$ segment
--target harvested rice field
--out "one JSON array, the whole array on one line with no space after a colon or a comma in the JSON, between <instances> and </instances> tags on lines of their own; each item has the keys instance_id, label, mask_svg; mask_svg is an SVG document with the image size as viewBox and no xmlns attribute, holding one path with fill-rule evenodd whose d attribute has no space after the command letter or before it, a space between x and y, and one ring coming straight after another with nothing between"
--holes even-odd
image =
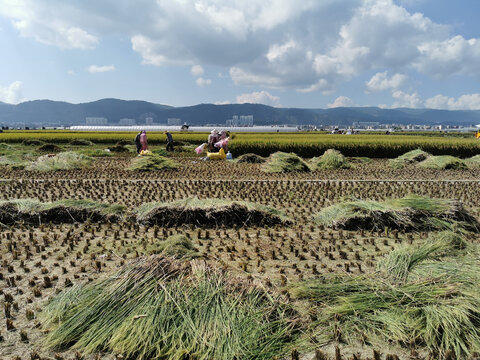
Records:
<instances>
[{"instance_id":1,"label":"harvested rice field","mask_svg":"<svg viewBox=\"0 0 480 360\"><path fill-rule=\"evenodd\" d=\"M405 156L397 160L344 157L332 151L311 159L296 159L294 154L274 156L285 160L285 168L275 162L275 170L268 169L271 159L249 155L245 161L206 161L187 152L154 155L139 171L137 158L127 144L125 152L109 152L108 156L86 144L71 149L61 143L62 149L50 148L55 162L25 145L14 144L0 154L0 328L0 359L229 359L479 359L480 350L480 167L472 160L451 168L419 166L426 158L434 162L438 156Z\"/></svg>"}]
</instances>

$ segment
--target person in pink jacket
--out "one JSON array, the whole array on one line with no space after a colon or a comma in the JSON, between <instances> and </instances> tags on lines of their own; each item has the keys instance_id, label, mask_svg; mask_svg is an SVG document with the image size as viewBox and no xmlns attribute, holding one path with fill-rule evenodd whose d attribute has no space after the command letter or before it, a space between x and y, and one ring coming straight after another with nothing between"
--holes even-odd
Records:
<instances>
[{"instance_id":1,"label":"person in pink jacket","mask_svg":"<svg viewBox=\"0 0 480 360\"><path fill-rule=\"evenodd\" d=\"M148 150L148 148L147 137L146 132L147 131L143 130L140 135L140 138L141 150Z\"/></svg>"}]
</instances>

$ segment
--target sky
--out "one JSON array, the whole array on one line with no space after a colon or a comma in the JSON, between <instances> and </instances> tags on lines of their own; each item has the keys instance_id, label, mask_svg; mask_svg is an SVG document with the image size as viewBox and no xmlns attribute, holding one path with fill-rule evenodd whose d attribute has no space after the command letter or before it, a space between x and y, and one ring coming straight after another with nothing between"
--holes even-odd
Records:
<instances>
[{"instance_id":1,"label":"sky","mask_svg":"<svg viewBox=\"0 0 480 360\"><path fill-rule=\"evenodd\" d=\"M107 98L148 101L173 106L188 106L203 103L223 104L244 103L259 103L277 107L328 108L343 106L363 106L425 108L457 110L480 110L480 23L477 18L480 11L480 0L134 0L0 0L0 101L13 104L41 99L82 103Z\"/></svg>"}]
</instances>

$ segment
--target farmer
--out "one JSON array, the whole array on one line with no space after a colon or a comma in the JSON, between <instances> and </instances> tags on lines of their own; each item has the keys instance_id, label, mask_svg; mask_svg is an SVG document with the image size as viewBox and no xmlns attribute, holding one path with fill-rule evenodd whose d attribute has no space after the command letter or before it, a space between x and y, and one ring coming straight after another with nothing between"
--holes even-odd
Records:
<instances>
[{"instance_id":1,"label":"farmer","mask_svg":"<svg viewBox=\"0 0 480 360\"><path fill-rule=\"evenodd\" d=\"M208 151L211 152L216 152L215 143L217 143L219 139L219 135L216 129L213 129L208 137L207 145L208 143Z\"/></svg>"},{"instance_id":2,"label":"farmer","mask_svg":"<svg viewBox=\"0 0 480 360\"><path fill-rule=\"evenodd\" d=\"M222 130L220 134L220 136L218 142L215 143L215 147L219 149L223 148L225 153L228 151L229 133L224 130Z\"/></svg>"},{"instance_id":3,"label":"farmer","mask_svg":"<svg viewBox=\"0 0 480 360\"><path fill-rule=\"evenodd\" d=\"M140 138L141 150L146 151L144 150L148 150L148 146L147 139L146 131L144 130L143 129L140 135Z\"/></svg>"},{"instance_id":4,"label":"farmer","mask_svg":"<svg viewBox=\"0 0 480 360\"><path fill-rule=\"evenodd\" d=\"M135 136L134 140L136 147L136 151L138 155L142 149L142 146L140 141L140 137L142 133L141 131Z\"/></svg>"},{"instance_id":5,"label":"farmer","mask_svg":"<svg viewBox=\"0 0 480 360\"><path fill-rule=\"evenodd\" d=\"M166 143L167 143L166 147L166 151L174 151L173 140L173 138L170 132L169 131L165 131L166 137Z\"/></svg>"}]
</instances>

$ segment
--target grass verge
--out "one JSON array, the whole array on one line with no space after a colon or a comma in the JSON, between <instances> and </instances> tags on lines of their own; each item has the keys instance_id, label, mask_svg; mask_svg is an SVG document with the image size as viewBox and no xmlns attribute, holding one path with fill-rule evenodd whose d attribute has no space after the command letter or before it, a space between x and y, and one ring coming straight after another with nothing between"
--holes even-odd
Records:
<instances>
[{"instance_id":1,"label":"grass verge","mask_svg":"<svg viewBox=\"0 0 480 360\"><path fill-rule=\"evenodd\" d=\"M62 170L68 170L77 169L89 166L93 161L93 159L85 155L76 152L70 151L62 152L52 157L45 155L38 158L35 162L28 164L25 168L26 170L35 171L39 171L44 172Z\"/></svg>"},{"instance_id":2,"label":"grass verge","mask_svg":"<svg viewBox=\"0 0 480 360\"><path fill-rule=\"evenodd\" d=\"M475 168L476 168L480 167L480 155L475 155L474 157L468 158L464 160L468 167Z\"/></svg>"},{"instance_id":3,"label":"grass verge","mask_svg":"<svg viewBox=\"0 0 480 360\"><path fill-rule=\"evenodd\" d=\"M263 171L271 173L290 172L297 172L295 171L303 172L307 172L311 171L310 166L300 157L293 153L276 152L269 157L263 166Z\"/></svg>"},{"instance_id":4,"label":"grass verge","mask_svg":"<svg viewBox=\"0 0 480 360\"><path fill-rule=\"evenodd\" d=\"M392 252L381 262L377 273L363 276L329 275L317 280L308 281L291 288L289 293L296 298L309 300L313 304L319 320L316 325L322 341L327 342L333 340L351 342L360 340L364 342L391 341L405 345L418 344L427 348L433 358L442 359L450 351L454 352L457 358L467 358L474 353L480 351L480 257L478 246L471 245L467 246L464 240L456 234L448 232L430 236L425 244L406 247L399 251Z\"/></svg>"},{"instance_id":5,"label":"grass verge","mask_svg":"<svg viewBox=\"0 0 480 360\"><path fill-rule=\"evenodd\" d=\"M234 162L241 163L265 163L266 161L267 160L263 157L256 154L251 153L247 153L247 154L240 155L237 159L234 160Z\"/></svg>"},{"instance_id":6,"label":"grass verge","mask_svg":"<svg viewBox=\"0 0 480 360\"><path fill-rule=\"evenodd\" d=\"M334 149L328 149L321 157L317 158L312 158L310 162L314 169L346 169L352 167L352 166L344 156L338 151Z\"/></svg>"},{"instance_id":7,"label":"grass verge","mask_svg":"<svg viewBox=\"0 0 480 360\"><path fill-rule=\"evenodd\" d=\"M358 200L346 201L324 208L314 216L314 221L322 225L338 229L365 230L401 229L407 231L440 230L451 229L457 226L469 229L480 229L477 219L468 213L460 202L455 200L428 198L414 195L410 195L404 198L392 199L382 202L367 200Z\"/></svg>"},{"instance_id":8,"label":"grass verge","mask_svg":"<svg viewBox=\"0 0 480 360\"><path fill-rule=\"evenodd\" d=\"M419 163L418 164L419 167L431 169L466 169L467 167L466 163L462 160L460 158L448 155L441 156L431 156Z\"/></svg>"},{"instance_id":9,"label":"grass verge","mask_svg":"<svg viewBox=\"0 0 480 360\"><path fill-rule=\"evenodd\" d=\"M55 297L45 309L42 315L44 326L51 329L45 345L54 348L71 346L86 354L102 351L120 353L127 358L144 359L178 359L193 358L201 360L214 359L269 359L284 354L292 335L293 325L288 319L286 307L260 289L231 278L208 267L205 263L194 261L185 265L165 258L153 256L148 258L140 258L112 276L81 287L74 287Z\"/></svg>"},{"instance_id":10,"label":"grass verge","mask_svg":"<svg viewBox=\"0 0 480 360\"><path fill-rule=\"evenodd\" d=\"M192 241L184 235L180 234L169 236L166 240L159 243L157 249L158 253L168 257L172 257L178 259L182 258L185 259L191 259L195 258L199 256L199 254L194 246Z\"/></svg>"},{"instance_id":11,"label":"grass verge","mask_svg":"<svg viewBox=\"0 0 480 360\"><path fill-rule=\"evenodd\" d=\"M126 169L132 171L139 171L143 172L145 171L168 170L172 170L178 168L178 164L173 160L162 156L154 155L148 156L139 156L133 159L130 166Z\"/></svg>"},{"instance_id":12,"label":"grass verge","mask_svg":"<svg viewBox=\"0 0 480 360\"><path fill-rule=\"evenodd\" d=\"M82 150L76 151L79 153L89 157L110 157L114 155L109 151L104 150L100 149L84 149L86 150Z\"/></svg>"},{"instance_id":13,"label":"grass verge","mask_svg":"<svg viewBox=\"0 0 480 360\"><path fill-rule=\"evenodd\" d=\"M90 200L72 200L68 199L47 203L43 203L37 200L31 199L16 199L18 200L0 201L0 223L5 224L13 224L20 221L27 223L36 224L47 222L62 223L83 222L89 220L94 222L113 221L117 220L122 214L125 206L100 203Z\"/></svg>"},{"instance_id":14,"label":"grass verge","mask_svg":"<svg viewBox=\"0 0 480 360\"><path fill-rule=\"evenodd\" d=\"M410 151L394 159L389 160L389 165L390 167L400 169L398 168L403 168L407 165L420 162L425 160L426 159L431 156L430 154L420 149L417 149Z\"/></svg>"},{"instance_id":15,"label":"grass verge","mask_svg":"<svg viewBox=\"0 0 480 360\"><path fill-rule=\"evenodd\" d=\"M188 198L172 202L160 203L154 202L145 204L134 210L134 216L138 222L153 225L170 226L174 226L186 224L194 224L201 227L236 226L250 226L254 225L263 226L272 226L278 224L282 224L289 225L291 221L283 212L274 208L254 203L239 201L231 201L219 199L208 199Z\"/></svg>"}]
</instances>

